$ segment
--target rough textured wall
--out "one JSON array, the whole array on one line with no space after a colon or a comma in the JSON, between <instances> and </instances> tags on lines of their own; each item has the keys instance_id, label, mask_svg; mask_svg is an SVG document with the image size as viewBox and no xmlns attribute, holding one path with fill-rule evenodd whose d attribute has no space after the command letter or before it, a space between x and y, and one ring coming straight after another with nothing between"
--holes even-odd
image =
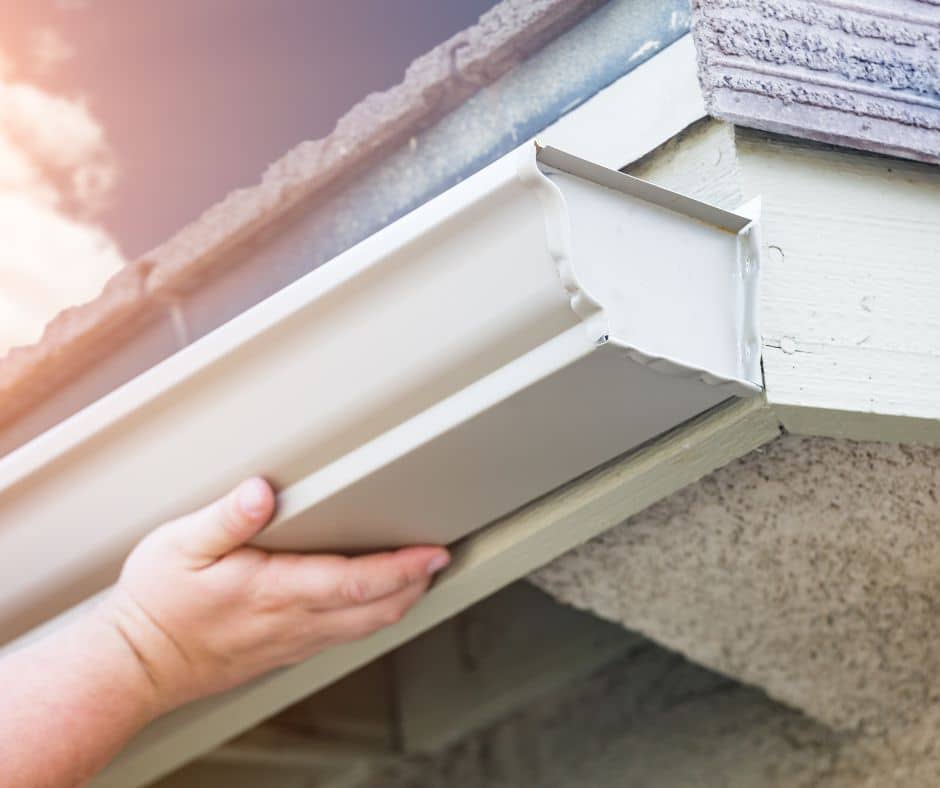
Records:
<instances>
[{"instance_id":1,"label":"rough textured wall","mask_svg":"<svg viewBox=\"0 0 940 788\"><path fill-rule=\"evenodd\" d=\"M835 733L824 726L767 699L763 694L717 676L664 650L648 645L638 648L617 664L434 756L408 758L356 786L360 788L518 788L523 785L544 788L620 788L624 786L650 788L883 788L940 785L940 741L936 719L885 737L864 738Z\"/></svg>"},{"instance_id":2,"label":"rough textured wall","mask_svg":"<svg viewBox=\"0 0 940 788\"><path fill-rule=\"evenodd\" d=\"M770 694L837 728L877 730L917 721L940 695L940 449L787 436L717 471L550 564L534 575L535 583L558 598L640 632L720 672L766 689Z\"/></svg>"},{"instance_id":3,"label":"rough textured wall","mask_svg":"<svg viewBox=\"0 0 940 788\"><path fill-rule=\"evenodd\" d=\"M798 0L693 0L693 30L700 59L700 78L711 115L749 126L933 162L940 162L940 6L933 0L863 0L851 3Z\"/></svg>"}]
</instances>

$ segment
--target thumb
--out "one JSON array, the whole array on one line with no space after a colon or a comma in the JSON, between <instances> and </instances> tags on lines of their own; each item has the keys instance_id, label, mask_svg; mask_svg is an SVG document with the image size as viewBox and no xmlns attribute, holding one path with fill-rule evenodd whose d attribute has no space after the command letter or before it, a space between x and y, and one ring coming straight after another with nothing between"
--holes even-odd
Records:
<instances>
[{"instance_id":1,"label":"thumb","mask_svg":"<svg viewBox=\"0 0 940 788\"><path fill-rule=\"evenodd\" d=\"M201 561L212 562L244 544L256 535L270 520L275 508L274 494L268 482L258 476L243 482L221 499L173 523L173 540L186 555Z\"/></svg>"}]
</instances>

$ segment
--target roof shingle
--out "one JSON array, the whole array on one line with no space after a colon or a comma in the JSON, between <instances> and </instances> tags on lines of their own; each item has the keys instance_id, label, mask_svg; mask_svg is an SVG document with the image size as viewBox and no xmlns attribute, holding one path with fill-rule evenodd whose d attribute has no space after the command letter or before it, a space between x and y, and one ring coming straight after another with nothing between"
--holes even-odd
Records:
<instances>
[{"instance_id":1,"label":"roof shingle","mask_svg":"<svg viewBox=\"0 0 940 788\"><path fill-rule=\"evenodd\" d=\"M330 136L298 145L269 167L257 186L234 191L162 245L116 274L96 300L65 310L50 322L38 344L13 349L0 360L0 429L14 421L139 332L163 310L167 301L225 270L229 253L259 230L328 186L336 187L383 155L405 144L411 136L435 123L482 87L494 81L602 4L606 0L505 0L482 16L478 22L414 61L400 84L382 93L372 93L340 119Z\"/></svg>"}]
</instances>

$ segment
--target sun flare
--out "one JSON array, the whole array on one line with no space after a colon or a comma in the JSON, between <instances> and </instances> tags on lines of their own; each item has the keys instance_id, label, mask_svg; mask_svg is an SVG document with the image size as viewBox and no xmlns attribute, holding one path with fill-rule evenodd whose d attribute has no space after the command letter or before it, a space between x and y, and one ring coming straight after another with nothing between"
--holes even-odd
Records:
<instances>
[{"instance_id":1,"label":"sun flare","mask_svg":"<svg viewBox=\"0 0 940 788\"><path fill-rule=\"evenodd\" d=\"M17 78L14 64L0 50L0 356L12 347L37 342L47 322L64 308L93 299L110 276L125 262L116 242L95 222L115 183L116 169L102 128L82 101L52 94ZM45 44L47 60L50 48L48 36Z\"/></svg>"}]
</instances>

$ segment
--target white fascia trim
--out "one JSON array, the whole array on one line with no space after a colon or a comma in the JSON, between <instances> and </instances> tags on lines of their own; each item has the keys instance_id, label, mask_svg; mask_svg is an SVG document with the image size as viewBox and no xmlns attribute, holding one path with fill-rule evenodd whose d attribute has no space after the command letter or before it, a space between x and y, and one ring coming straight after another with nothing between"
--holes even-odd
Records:
<instances>
[{"instance_id":1,"label":"white fascia trim","mask_svg":"<svg viewBox=\"0 0 940 788\"><path fill-rule=\"evenodd\" d=\"M283 670L273 672L235 690L192 703L154 722L138 735L107 769L91 782L95 788L128 788L148 784L281 710L297 700L319 690L445 620L677 490L779 436L779 426L762 397L728 403L643 448L577 480L475 534L454 547L452 564L403 620L362 640L325 650L305 662Z\"/></svg>"},{"instance_id":2,"label":"white fascia trim","mask_svg":"<svg viewBox=\"0 0 940 788\"><path fill-rule=\"evenodd\" d=\"M538 136L544 143L606 167L618 170L644 156L695 122L707 116L698 78L696 51L691 34L682 37L653 57L646 61L541 132Z\"/></svg>"}]
</instances>

